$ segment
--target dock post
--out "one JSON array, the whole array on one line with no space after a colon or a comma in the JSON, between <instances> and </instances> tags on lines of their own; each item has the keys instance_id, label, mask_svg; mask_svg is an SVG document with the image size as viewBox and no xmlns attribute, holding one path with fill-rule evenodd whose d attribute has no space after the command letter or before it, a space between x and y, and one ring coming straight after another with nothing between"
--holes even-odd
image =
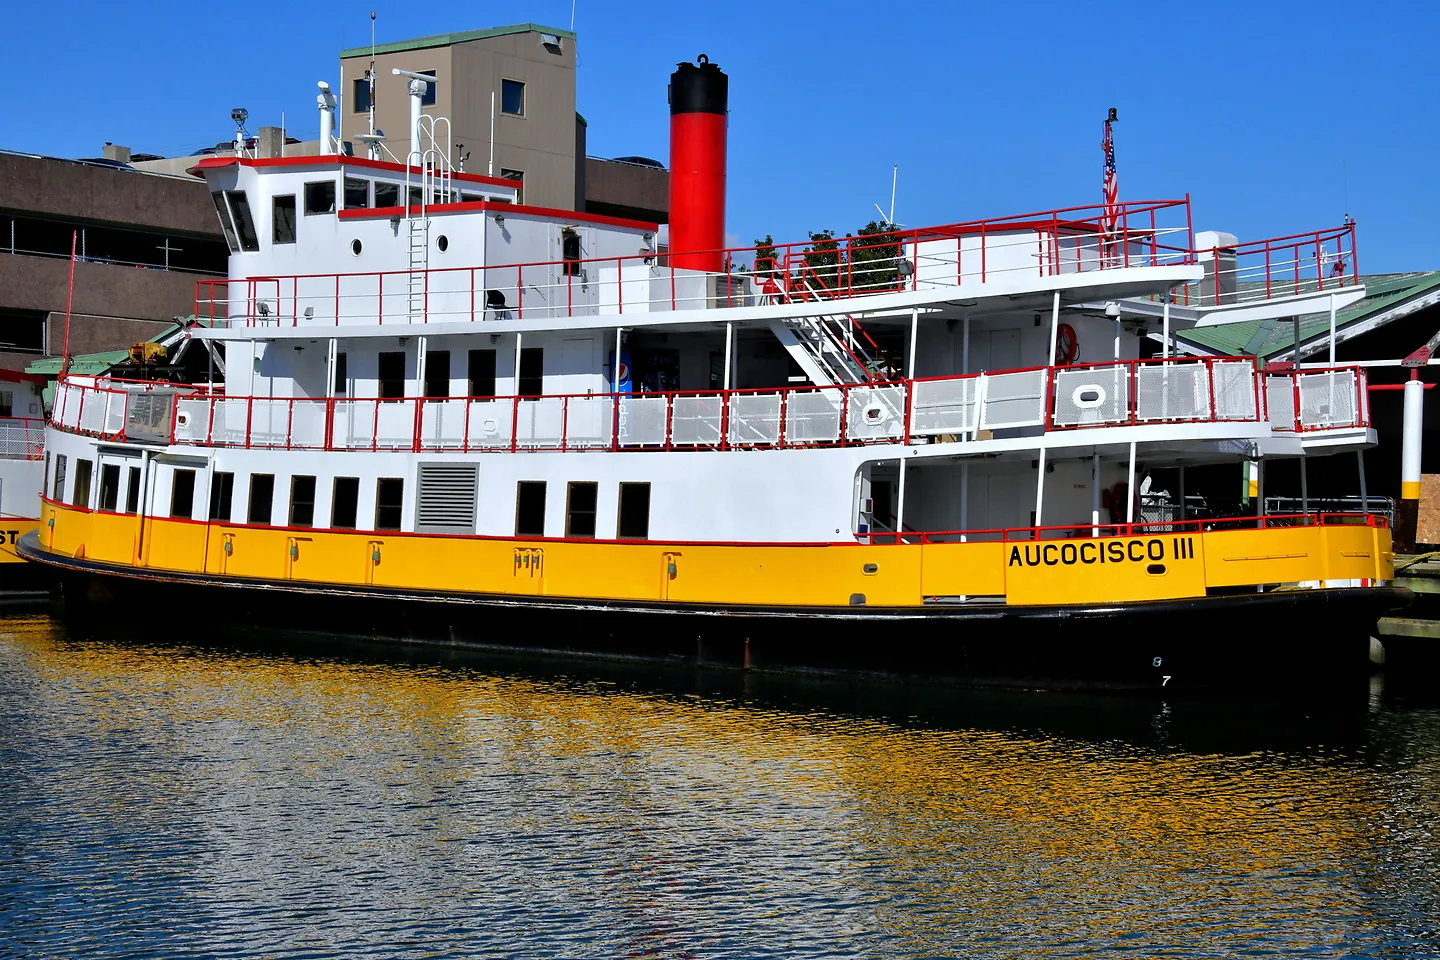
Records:
<instances>
[{"instance_id":1,"label":"dock post","mask_svg":"<svg viewBox=\"0 0 1440 960\"><path fill-rule=\"evenodd\" d=\"M1397 502L1393 535L1395 553L1414 552L1417 527L1421 477L1421 445L1423 414L1423 383L1419 378L1419 370L1412 367L1411 378L1404 384L1401 480L1401 499Z\"/></svg>"}]
</instances>

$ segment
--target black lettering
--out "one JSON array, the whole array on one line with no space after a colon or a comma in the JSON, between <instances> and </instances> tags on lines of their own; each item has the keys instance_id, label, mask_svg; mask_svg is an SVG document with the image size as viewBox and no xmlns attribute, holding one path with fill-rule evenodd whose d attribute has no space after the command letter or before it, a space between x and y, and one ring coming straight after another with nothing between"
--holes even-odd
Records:
<instances>
[{"instance_id":1,"label":"black lettering","mask_svg":"<svg viewBox=\"0 0 1440 960\"><path fill-rule=\"evenodd\" d=\"M1094 564L1096 561L1093 554L1098 552L1102 558L1101 562L1103 562L1103 550L1099 550L1097 544L1093 542L1085 542L1079 545L1079 558L1081 563L1088 564ZM1092 548L1092 555L1087 559L1085 548L1088 547Z\"/></svg>"},{"instance_id":2,"label":"black lettering","mask_svg":"<svg viewBox=\"0 0 1440 960\"><path fill-rule=\"evenodd\" d=\"M1164 548L1163 541L1158 539L1153 539L1148 541L1146 549L1148 558L1156 561L1164 559Z\"/></svg>"},{"instance_id":3,"label":"black lettering","mask_svg":"<svg viewBox=\"0 0 1440 960\"><path fill-rule=\"evenodd\" d=\"M1107 550L1109 562L1123 562L1125 559L1125 553L1124 546L1121 542L1111 540L1107 546Z\"/></svg>"},{"instance_id":4,"label":"black lettering","mask_svg":"<svg viewBox=\"0 0 1440 960\"><path fill-rule=\"evenodd\" d=\"M1014 566L1021 565L1023 561L1022 560L1019 546L1012 546L1012 548L1007 566Z\"/></svg>"},{"instance_id":5,"label":"black lettering","mask_svg":"<svg viewBox=\"0 0 1440 960\"><path fill-rule=\"evenodd\" d=\"M1045 565L1056 565L1058 560L1051 559L1052 551L1057 550L1057 546L1051 542L1043 546L1042 551Z\"/></svg>"},{"instance_id":6,"label":"black lettering","mask_svg":"<svg viewBox=\"0 0 1440 960\"><path fill-rule=\"evenodd\" d=\"M1145 560L1145 545L1143 541L1135 540L1127 541L1126 552L1129 560L1133 562L1139 562ZM1135 555L1137 547L1140 551L1139 555Z\"/></svg>"},{"instance_id":7,"label":"black lettering","mask_svg":"<svg viewBox=\"0 0 1440 960\"><path fill-rule=\"evenodd\" d=\"M1180 559L1183 554L1183 540L1180 538L1172 538L1172 557L1175 559Z\"/></svg>"},{"instance_id":8,"label":"black lettering","mask_svg":"<svg viewBox=\"0 0 1440 960\"><path fill-rule=\"evenodd\" d=\"M1068 565L1074 565L1077 561L1078 550L1075 544L1068 543L1061 546L1061 563Z\"/></svg>"},{"instance_id":9,"label":"black lettering","mask_svg":"<svg viewBox=\"0 0 1440 960\"><path fill-rule=\"evenodd\" d=\"M1035 566L1040 565L1041 559L1041 551L1038 545L1034 545L1034 552L1032 558L1031 546L1027 545L1025 548L1025 561L1028 566Z\"/></svg>"}]
</instances>

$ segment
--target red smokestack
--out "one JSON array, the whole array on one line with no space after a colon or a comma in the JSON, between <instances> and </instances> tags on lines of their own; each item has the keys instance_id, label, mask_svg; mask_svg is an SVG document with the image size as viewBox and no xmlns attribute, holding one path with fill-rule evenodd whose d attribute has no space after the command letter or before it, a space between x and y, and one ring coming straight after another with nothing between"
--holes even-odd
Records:
<instances>
[{"instance_id":1,"label":"red smokestack","mask_svg":"<svg viewBox=\"0 0 1440 960\"><path fill-rule=\"evenodd\" d=\"M669 214L669 234L670 262L677 267L717 272L723 272L724 224L728 77L702 53L697 64L679 63L670 80L671 134Z\"/></svg>"}]
</instances>

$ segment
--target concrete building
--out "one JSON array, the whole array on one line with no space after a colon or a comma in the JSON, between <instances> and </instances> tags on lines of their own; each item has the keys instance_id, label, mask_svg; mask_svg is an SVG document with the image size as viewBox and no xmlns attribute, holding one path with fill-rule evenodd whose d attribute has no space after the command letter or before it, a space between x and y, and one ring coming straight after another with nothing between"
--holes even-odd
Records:
<instances>
[{"instance_id":1,"label":"concrete building","mask_svg":"<svg viewBox=\"0 0 1440 960\"><path fill-rule=\"evenodd\" d=\"M453 164L473 173L489 173L493 99L494 158L492 174L521 181L521 203L554 209L586 211L664 223L668 221L668 174L660 164L637 157L614 161L586 157L586 121L576 111L576 34L553 27L527 23L378 44L373 50L375 127L386 136L384 159L404 162L409 146L408 78L392 74L394 68L436 76L421 102L424 114L449 118ZM339 136L350 142L369 130L371 47L341 51ZM667 120L663 103L655 103L656 123Z\"/></svg>"},{"instance_id":2,"label":"concrete building","mask_svg":"<svg viewBox=\"0 0 1440 960\"><path fill-rule=\"evenodd\" d=\"M225 274L227 250L205 183L191 176L177 177L141 172L129 166L123 148L109 148L106 160L76 161L0 152L0 370L22 370L30 361L62 353L73 235L76 249L70 347L72 354L123 348L167 328L175 317L192 313L196 279Z\"/></svg>"}]
</instances>

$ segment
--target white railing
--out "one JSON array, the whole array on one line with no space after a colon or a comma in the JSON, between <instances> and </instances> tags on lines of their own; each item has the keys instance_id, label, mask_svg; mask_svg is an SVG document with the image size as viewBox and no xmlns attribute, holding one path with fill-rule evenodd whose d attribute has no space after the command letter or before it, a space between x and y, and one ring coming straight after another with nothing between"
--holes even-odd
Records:
<instances>
[{"instance_id":1,"label":"white railing","mask_svg":"<svg viewBox=\"0 0 1440 960\"><path fill-rule=\"evenodd\" d=\"M41 459L44 454L43 444L45 423L42 419L26 418L0 418L0 458L11 459Z\"/></svg>"}]
</instances>

